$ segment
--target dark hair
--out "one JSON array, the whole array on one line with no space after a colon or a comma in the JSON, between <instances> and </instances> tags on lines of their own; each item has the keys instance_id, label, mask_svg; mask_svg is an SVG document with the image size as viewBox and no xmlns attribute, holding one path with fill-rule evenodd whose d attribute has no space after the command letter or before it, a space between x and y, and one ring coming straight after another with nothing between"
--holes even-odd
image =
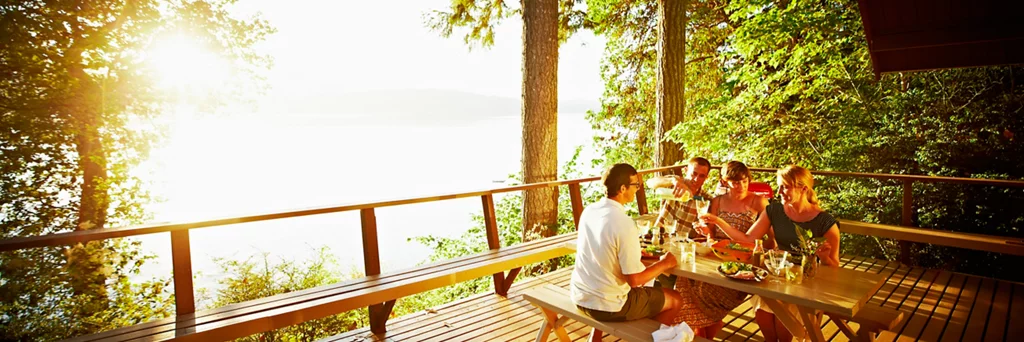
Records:
<instances>
[{"instance_id":1,"label":"dark hair","mask_svg":"<svg viewBox=\"0 0 1024 342\"><path fill-rule=\"evenodd\" d=\"M620 192L620 188L624 185L628 186L631 182L630 177L637 174L637 170L629 164L625 163L617 163L606 169L602 176L602 182L605 186L607 190L607 195L609 198L617 196Z\"/></svg>"},{"instance_id":2,"label":"dark hair","mask_svg":"<svg viewBox=\"0 0 1024 342\"><path fill-rule=\"evenodd\" d=\"M722 180L731 180L738 181L745 178L748 180L752 180L752 176L751 172L747 166L743 163L738 161L730 161L724 168L722 175L723 175Z\"/></svg>"},{"instance_id":3,"label":"dark hair","mask_svg":"<svg viewBox=\"0 0 1024 342\"><path fill-rule=\"evenodd\" d=\"M709 161L706 159L702 157L694 157L689 160L688 165L692 165L703 166L707 167L710 169L711 165Z\"/></svg>"}]
</instances>

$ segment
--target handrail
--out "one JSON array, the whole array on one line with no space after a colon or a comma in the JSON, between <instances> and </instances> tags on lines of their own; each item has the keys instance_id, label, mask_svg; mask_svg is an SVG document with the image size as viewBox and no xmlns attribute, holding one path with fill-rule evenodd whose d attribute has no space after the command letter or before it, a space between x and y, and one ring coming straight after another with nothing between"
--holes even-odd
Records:
<instances>
[{"instance_id":1,"label":"handrail","mask_svg":"<svg viewBox=\"0 0 1024 342\"><path fill-rule=\"evenodd\" d=\"M1002 180L975 178L913 175L888 174L866 173L812 170L811 173L817 175L862 178L868 178L886 180L893 180L950 183L999 186L1006 187L1020 187L1024 188L1024 181ZM780 169L774 168L749 168L753 172L776 172ZM717 166L713 168L721 168Z\"/></svg>"},{"instance_id":2,"label":"handrail","mask_svg":"<svg viewBox=\"0 0 1024 342\"><path fill-rule=\"evenodd\" d=\"M123 227L106 228L59 233L28 237L22 237L0 240L0 252L30 248L65 245L91 241L210 227L324 214L358 210L481 196L564 185L572 185L599 180L600 176L583 178L518 185L499 188L485 189L408 198L391 199L371 202L354 203L262 213L258 214L171 223L154 223ZM938 182L1015 187L1024 187L1024 181L995 180L970 178L843 172L830 171L811 171L817 175L913 181ZM640 170L642 174L682 169L681 165ZM754 172L777 172L778 168L749 168ZM722 166L713 166L715 170Z\"/></svg>"},{"instance_id":3,"label":"handrail","mask_svg":"<svg viewBox=\"0 0 1024 342\"><path fill-rule=\"evenodd\" d=\"M365 202L271 212L257 214L172 223L154 223L123 227L104 228L51 234L38 236L13 238L0 240L0 252L30 248L65 245L91 241L194 229L227 225L342 212L454 199L476 197L518 191L565 185L572 185L599 180L600 176L575 179L563 180L517 185L500 188L467 191L409 198L392 199L370 202ZM683 166L670 166L639 171L643 174L678 169Z\"/></svg>"}]
</instances>

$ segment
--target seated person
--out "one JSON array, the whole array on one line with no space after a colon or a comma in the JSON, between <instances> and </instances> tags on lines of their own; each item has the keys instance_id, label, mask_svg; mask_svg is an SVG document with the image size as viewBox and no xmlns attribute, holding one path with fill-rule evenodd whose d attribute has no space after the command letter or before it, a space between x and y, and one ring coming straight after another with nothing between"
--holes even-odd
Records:
<instances>
[{"instance_id":1,"label":"seated person","mask_svg":"<svg viewBox=\"0 0 1024 342\"><path fill-rule=\"evenodd\" d=\"M796 224L811 231L814 237L824 237L825 241L815 254L828 267L839 267L839 251L840 233L837 219L822 209L813 189L814 180L809 170L795 165L791 165L777 172L777 179L782 202L772 200L750 228L746 231L741 230L714 214L702 215L704 220L713 223L734 240L751 243L755 240L773 232L778 248L792 252L798 242ZM761 331L767 341L791 341L792 336L771 311L758 297L751 298L753 306L757 309L755 316Z\"/></svg>"},{"instance_id":2,"label":"seated person","mask_svg":"<svg viewBox=\"0 0 1024 342\"><path fill-rule=\"evenodd\" d=\"M710 164L707 159L700 157L695 157L689 160L684 176L670 175L651 178L647 183L650 188L673 187L673 195L680 197L684 192L688 192L693 196L701 196L707 199L712 197L702 189L710 170ZM683 202L675 201L663 201L658 219L654 222L654 226L661 226L669 219L679 226L689 228L697 219L697 209L694 199Z\"/></svg>"},{"instance_id":3,"label":"seated person","mask_svg":"<svg viewBox=\"0 0 1024 342\"><path fill-rule=\"evenodd\" d=\"M681 306L675 322L686 322L694 331L697 336L713 339L724 326L723 318L747 299L747 293L690 279L680 277L675 282L675 290L679 292L681 297ZM728 189L726 194L717 196L712 200L710 211L738 230L745 231L752 225L758 214L763 211L768 201L764 198L748 191L748 187L752 174L745 164L737 161L730 161L723 169L721 179ZM716 228L711 237L715 239L729 239L728 234Z\"/></svg>"},{"instance_id":4,"label":"seated person","mask_svg":"<svg viewBox=\"0 0 1024 342\"><path fill-rule=\"evenodd\" d=\"M641 178L630 164L616 164L606 170L601 179L606 188L607 197L587 206L582 213L579 220L576 263L570 281L571 298L581 311L599 321L625 321L646 318L653 318L664 324L671 324L679 305L679 294L671 289L648 287L644 285L677 265L677 258L670 253L664 254L660 260L646 267L641 262L641 249L636 225L626 213L624 204L633 201L636 191L642 186ZM602 332L595 329L590 338L601 339Z\"/></svg>"}]
</instances>

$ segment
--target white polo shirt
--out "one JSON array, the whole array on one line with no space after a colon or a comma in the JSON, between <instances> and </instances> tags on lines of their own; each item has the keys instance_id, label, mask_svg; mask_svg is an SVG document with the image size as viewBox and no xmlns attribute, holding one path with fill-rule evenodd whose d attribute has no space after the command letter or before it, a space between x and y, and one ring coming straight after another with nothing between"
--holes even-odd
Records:
<instances>
[{"instance_id":1,"label":"white polo shirt","mask_svg":"<svg viewBox=\"0 0 1024 342\"><path fill-rule=\"evenodd\" d=\"M619 312L624 305L630 288L624 275L640 273L647 268L640 262L641 251L637 228L634 222L625 212L625 208L619 203L611 199L605 198L586 207L581 215L578 233L576 260L570 284L571 298L576 305L591 309L609 312Z\"/></svg>"}]
</instances>

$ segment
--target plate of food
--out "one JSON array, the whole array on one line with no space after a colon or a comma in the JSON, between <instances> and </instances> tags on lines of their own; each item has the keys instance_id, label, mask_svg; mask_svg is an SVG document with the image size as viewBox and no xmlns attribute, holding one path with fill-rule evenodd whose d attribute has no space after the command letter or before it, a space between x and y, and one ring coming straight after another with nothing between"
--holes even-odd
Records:
<instances>
[{"instance_id":1,"label":"plate of food","mask_svg":"<svg viewBox=\"0 0 1024 342\"><path fill-rule=\"evenodd\" d=\"M733 261L724 261L718 268L718 272L724 276L734 279L760 281L768 277L768 270L763 269L749 264Z\"/></svg>"},{"instance_id":2,"label":"plate of food","mask_svg":"<svg viewBox=\"0 0 1024 342\"><path fill-rule=\"evenodd\" d=\"M750 243L738 242L734 242L730 240L721 240L712 245L712 249L714 254L724 261L737 261L743 263L749 262L754 245Z\"/></svg>"},{"instance_id":3,"label":"plate of food","mask_svg":"<svg viewBox=\"0 0 1024 342\"><path fill-rule=\"evenodd\" d=\"M653 245L649 245L641 250L641 259L657 259L661 257L665 252L661 247Z\"/></svg>"}]
</instances>

